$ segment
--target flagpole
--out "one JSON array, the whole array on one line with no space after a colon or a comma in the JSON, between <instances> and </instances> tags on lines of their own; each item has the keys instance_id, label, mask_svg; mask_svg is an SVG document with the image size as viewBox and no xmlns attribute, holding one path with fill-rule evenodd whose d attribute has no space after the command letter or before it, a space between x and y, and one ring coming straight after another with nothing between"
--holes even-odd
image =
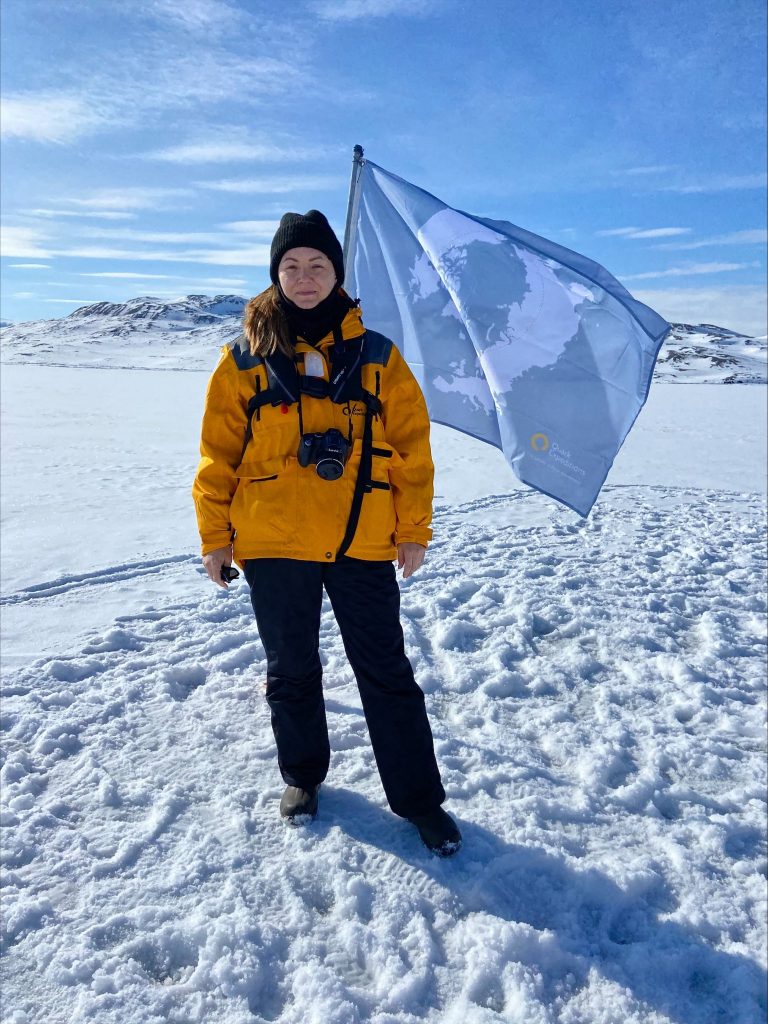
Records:
<instances>
[{"instance_id":1,"label":"flagpole","mask_svg":"<svg viewBox=\"0 0 768 1024\"><path fill-rule=\"evenodd\" d=\"M364 162L363 156L364 152L363 147L355 144L353 152L353 160L345 228L343 251L345 268L349 266L349 260L354 258L354 250L356 239L357 216L359 204L359 192L358 185Z\"/></svg>"}]
</instances>

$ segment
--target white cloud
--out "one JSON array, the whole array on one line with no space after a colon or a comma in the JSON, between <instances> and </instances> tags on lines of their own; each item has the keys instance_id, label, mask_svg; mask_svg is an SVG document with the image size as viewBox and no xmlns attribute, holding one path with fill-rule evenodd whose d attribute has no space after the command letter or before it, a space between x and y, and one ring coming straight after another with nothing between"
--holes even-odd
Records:
<instances>
[{"instance_id":1,"label":"white cloud","mask_svg":"<svg viewBox=\"0 0 768 1024\"><path fill-rule=\"evenodd\" d=\"M168 244L227 244L232 241L231 234L223 232L203 232L189 231L185 232L140 230L129 228L85 228L80 231L80 237L124 240Z\"/></svg>"},{"instance_id":2,"label":"white cloud","mask_svg":"<svg viewBox=\"0 0 768 1024\"><path fill-rule=\"evenodd\" d=\"M423 16L431 13L436 8L432 0L311 0L309 5L311 10L328 20L348 21L356 19L397 15L404 16Z\"/></svg>"},{"instance_id":3,"label":"white cloud","mask_svg":"<svg viewBox=\"0 0 768 1024\"><path fill-rule=\"evenodd\" d=\"M720 326L754 336L764 335L766 331L766 293L763 287L741 285L730 285L726 287L666 289L633 291L633 295L639 300L655 309L670 322L682 322L692 324L707 323Z\"/></svg>"},{"instance_id":4,"label":"white cloud","mask_svg":"<svg viewBox=\"0 0 768 1024\"><path fill-rule=\"evenodd\" d=\"M31 209L33 210L20 211L26 215L48 218L68 217L89 218L97 218L111 220L122 220L135 219L135 214L124 212L104 210L105 211L96 211L49 209Z\"/></svg>"},{"instance_id":5,"label":"white cloud","mask_svg":"<svg viewBox=\"0 0 768 1024\"><path fill-rule=\"evenodd\" d=\"M94 284L98 289L100 295L107 294L130 298L140 294L150 293L155 296L176 296L197 293L208 293L223 290L237 290L247 288L249 281L245 278L228 278L206 277L200 280L189 279L180 275L167 275L168 279L177 281L172 287L166 284L158 288L157 279L163 275L148 274L146 275L136 274L125 280L109 280ZM64 282L48 282L47 287L73 288L72 284ZM81 276L97 276L95 275L77 275Z\"/></svg>"},{"instance_id":6,"label":"white cloud","mask_svg":"<svg viewBox=\"0 0 768 1024\"><path fill-rule=\"evenodd\" d=\"M270 261L270 247L269 243L232 249L192 249L181 251L139 249L135 250L105 246L74 246L63 249L58 249L51 255L99 260L117 260L137 262L197 263L218 266L268 266Z\"/></svg>"},{"instance_id":7,"label":"white cloud","mask_svg":"<svg viewBox=\"0 0 768 1024\"><path fill-rule=\"evenodd\" d=\"M189 254L188 261L206 263L218 266L269 266L270 260L270 244L263 244L242 249L216 250Z\"/></svg>"},{"instance_id":8,"label":"white cloud","mask_svg":"<svg viewBox=\"0 0 768 1024\"><path fill-rule=\"evenodd\" d=\"M19 263L17 264L9 264L9 269L50 269L50 264L32 263Z\"/></svg>"},{"instance_id":9,"label":"white cloud","mask_svg":"<svg viewBox=\"0 0 768 1024\"><path fill-rule=\"evenodd\" d=\"M149 37L139 49L122 49L118 47L96 66L87 62L59 66L56 73L68 84L60 89L20 92L8 95L2 102L2 136L51 143L71 143L99 129L115 129L146 124L148 117L171 110L192 108L199 121L202 111L225 102L249 103L267 96L282 97L290 87L304 86L311 80L316 92L325 88L324 80L316 81L305 63L250 54L240 55L226 45L218 45L209 38L195 42L162 36L157 38Z\"/></svg>"},{"instance_id":10,"label":"white cloud","mask_svg":"<svg viewBox=\"0 0 768 1024\"><path fill-rule=\"evenodd\" d=\"M77 276L114 279L137 279L146 280L150 279L165 280L173 280L178 275L151 274L135 272L80 272Z\"/></svg>"},{"instance_id":11,"label":"white cloud","mask_svg":"<svg viewBox=\"0 0 768 1024\"><path fill-rule=\"evenodd\" d=\"M724 175L714 176L708 180L695 183L666 185L656 187L658 191L668 191L682 194L711 193L725 191L747 190L765 188L767 183L766 176L762 174L750 174L748 175Z\"/></svg>"},{"instance_id":12,"label":"white cloud","mask_svg":"<svg viewBox=\"0 0 768 1024\"><path fill-rule=\"evenodd\" d=\"M223 287L232 288L239 288L243 287L248 283L246 279L240 278L208 278L202 282L186 285L188 289L196 291L205 291L212 288L219 288Z\"/></svg>"},{"instance_id":13,"label":"white cloud","mask_svg":"<svg viewBox=\"0 0 768 1024\"><path fill-rule=\"evenodd\" d=\"M191 294L209 294L223 289L236 290L245 288L248 284L247 279L221 279L213 278L198 281L182 279L182 283L173 288L152 288L152 295L160 297L167 296L181 297ZM134 289L131 295L136 294Z\"/></svg>"},{"instance_id":14,"label":"white cloud","mask_svg":"<svg viewBox=\"0 0 768 1024\"><path fill-rule=\"evenodd\" d=\"M2 240L1 244L3 256L21 258L40 258L49 259L53 254L49 246L49 237L44 233L34 228L11 226L7 226L2 228Z\"/></svg>"},{"instance_id":15,"label":"white cloud","mask_svg":"<svg viewBox=\"0 0 768 1024\"><path fill-rule=\"evenodd\" d=\"M170 208L167 200L193 197L196 190L189 188L181 188L129 186L124 188L104 188L94 191L90 196L65 198L60 201L91 209L108 209L115 207L138 210Z\"/></svg>"},{"instance_id":16,"label":"white cloud","mask_svg":"<svg viewBox=\"0 0 768 1024\"><path fill-rule=\"evenodd\" d=\"M193 108L198 119L203 111L215 104L230 102L248 102L268 96L284 96L286 91L305 86L314 76L303 63L250 54L241 56L223 47L212 45L181 48L174 54L164 45L158 45L125 59L114 75L114 80L101 83L97 87L123 91L122 104L124 116L135 118L136 112L161 111L176 108Z\"/></svg>"},{"instance_id":17,"label":"white cloud","mask_svg":"<svg viewBox=\"0 0 768 1024\"><path fill-rule=\"evenodd\" d=\"M182 279L180 275L159 274L135 272L80 272L76 276L114 280L123 280L132 282L138 280L144 281L157 280L178 280ZM238 287L247 284L246 279L221 278L207 278L206 285L218 287Z\"/></svg>"},{"instance_id":18,"label":"white cloud","mask_svg":"<svg viewBox=\"0 0 768 1024\"><path fill-rule=\"evenodd\" d=\"M175 25L193 33L217 33L229 30L239 21L242 12L222 0L149 0L145 7L146 13L171 22Z\"/></svg>"},{"instance_id":19,"label":"white cloud","mask_svg":"<svg viewBox=\"0 0 768 1024\"><path fill-rule=\"evenodd\" d=\"M12 297L16 299L31 299L36 297L35 293L26 291L22 291L18 292L14 292Z\"/></svg>"},{"instance_id":20,"label":"white cloud","mask_svg":"<svg viewBox=\"0 0 768 1024\"><path fill-rule=\"evenodd\" d=\"M666 173L675 170L674 166L662 165L650 165L648 166L641 166L632 168L628 168L615 173L633 176L652 174Z\"/></svg>"},{"instance_id":21,"label":"white cloud","mask_svg":"<svg viewBox=\"0 0 768 1024\"><path fill-rule=\"evenodd\" d=\"M226 179L215 181L199 181L195 183L198 187L219 191L246 194L287 194L292 192L336 189L344 185L344 179L339 176L324 176L290 177L286 176L251 179Z\"/></svg>"},{"instance_id":22,"label":"white cloud","mask_svg":"<svg viewBox=\"0 0 768 1024\"><path fill-rule=\"evenodd\" d=\"M713 246L748 245L755 244L764 245L768 243L768 232L765 228L758 229L748 229L729 233L691 242L659 245L654 248L680 251L698 249Z\"/></svg>"},{"instance_id":23,"label":"white cloud","mask_svg":"<svg viewBox=\"0 0 768 1024\"><path fill-rule=\"evenodd\" d=\"M270 142L263 143L239 139L222 138L195 141L141 154L141 158L182 164L207 163L223 163L241 161L267 162L289 160L313 160L322 159L324 154L321 150L297 146L285 146Z\"/></svg>"},{"instance_id":24,"label":"white cloud","mask_svg":"<svg viewBox=\"0 0 768 1024\"><path fill-rule=\"evenodd\" d=\"M691 228L671 227L647 229L640 229L632 227L622 228L612 229L595 232L596 236L618 236L636 239L641 239L661 237L669 237L683 235L691 232Z\"/></svg>"},{"instance_id":25,"label":"white cloud","mask_svg":"<svg viewBox=\"0 0 768 1024\"><path fill-rule=\"evenodd\" d=\"M101 127L110 120L108 112L98 109L100 105L77 93L48 91L36 93L16 93L1 99L0 128L3 137L50 143L70 143Z\"/></svg>"},{"instance_id":26,"label":"white cloud","mask_svg":"<svg viewBox=\"0 0 768 1024\"><path fill-rule=\"evenodd\" d=\"M639 230L628 236L634 239L641 239L661 237L671 237L691 233L691 228L671 227L659 228Z\"/></svg>"},{"instance_id":27,"label":"white cloud","mask_svg":"<svg viewBox=\"0 0 768 1024\"><path fill-rule=\"evenodd\" d=\"M222 227L237 233L250 234L265 236L271 239L279 225L279 220L245 220L225 223Z\"/></svg>"},{"instance_id":28,"label":"white cloud","mask_svg":"<svg viewBox=\"0 0 768 1024\"><path fill-rule=\"evenodd\" d=\"M635 187L652 192L671 192L681 194L712 193L727 191L748 190L767 187L766 174L713 174L698 181L690 179L690 175L685 169L678 166L650 165L630 168L610 172L614 178L636 178ZM667 184L642 181L643 177L650 177L663 174L668 180Z\"/></svg>"},{"instance_id":29,"label":"white cloud","mask_svg":"<svg viewBox=\"0 0 768 1024\"><path fill-rule=\"evenodd\" d=\"M691 264L686 266L669 268L665 270L645 272L637 274L622 275L621 280L625 282L629 281L697 275L703 275L757 268L761 265L757 262L749 263L712 263Z\"/></svg>"},{"instance_id":30,"label":"white cloud","mask_svg":"<svg viewBox=\"0 0 768 1024\"><path fill-rule=\"evenodd\" d=\"M244 286L248 283L246 279L226 279L212 278L207 283L219 287L225 286L230 287L240 287Z\"/></svg>"}]
</instances>

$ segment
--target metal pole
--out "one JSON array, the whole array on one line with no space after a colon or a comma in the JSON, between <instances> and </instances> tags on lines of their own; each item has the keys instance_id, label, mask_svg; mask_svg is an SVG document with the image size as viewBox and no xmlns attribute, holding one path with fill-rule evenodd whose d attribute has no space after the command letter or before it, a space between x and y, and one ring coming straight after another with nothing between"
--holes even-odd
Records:
<instances>
[{"instance_id":1,"label":"metal pole","mask_svg":"<svg viewBox=\"0 0 768 1024\"><path fill-rule=\"evenodd\" d=\"M353 151L353 160L346 220L343 250L345 269L349 266L349 260L354 257L354 249L356 237L357 214L359 203L359 194L358 185L364 162L363 156L364 152L363 147L356 144Z\"/></svg>"}]
</instances>

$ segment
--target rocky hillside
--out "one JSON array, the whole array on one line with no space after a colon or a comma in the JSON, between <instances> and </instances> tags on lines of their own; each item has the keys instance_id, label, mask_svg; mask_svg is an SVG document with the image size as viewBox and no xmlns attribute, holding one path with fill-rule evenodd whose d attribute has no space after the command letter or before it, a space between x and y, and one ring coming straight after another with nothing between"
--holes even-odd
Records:
<instances>
[{"instance_id":1,"label":"rocky hillside","mask_svg":"<svg viewBox=\"0 0 768 1024\"><path fill-rule=\"evenodd\" d=\"M4 326L0 332L3 361L75 366L209 370L215 363L219 347L238 334L246 298L234 295L191 295L169 302L145 295L122 303L99 302L76 309L66 317ZM706 383L766 383L766 338L751 338L714 325L675 324L658 360L655 375L658 380Z\"/></svg>"}]
</instances>

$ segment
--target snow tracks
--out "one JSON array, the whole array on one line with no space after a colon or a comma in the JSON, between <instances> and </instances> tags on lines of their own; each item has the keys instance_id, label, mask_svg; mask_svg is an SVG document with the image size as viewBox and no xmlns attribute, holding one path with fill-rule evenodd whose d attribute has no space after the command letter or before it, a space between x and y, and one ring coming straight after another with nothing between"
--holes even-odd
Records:
<instances>
[{"instance_id":1,"label":"snow tracks","mask_svg":"<svg viewBox=\"0 0 768 1024\"><path fill-rule=\"evenodd\" d=\"M430 858L410 826L388 812L374 766L357 694L329 608L322 615L322 645L333 758L317 821L306 829L285 828L276 817L281 786L262 688L265 662L242 581L225 594L201 581L197 598L158 601L63 657L35 662L7 677L3 708L4 1024L153 1024L161 1022L220 1024L479 1024L753 1023L764 1016L765 770L762 702L765 684L764 524L758 495L614 486L587 522L554 508L536 494L500 495L438 512L435 543L421 572L401 586L407 645L427 700L450 808L461 824L466 845L452 862ZM32 586L8 600L44 600L48 591L96 583L90 578Z\"/></svg>"}]
</instances>

